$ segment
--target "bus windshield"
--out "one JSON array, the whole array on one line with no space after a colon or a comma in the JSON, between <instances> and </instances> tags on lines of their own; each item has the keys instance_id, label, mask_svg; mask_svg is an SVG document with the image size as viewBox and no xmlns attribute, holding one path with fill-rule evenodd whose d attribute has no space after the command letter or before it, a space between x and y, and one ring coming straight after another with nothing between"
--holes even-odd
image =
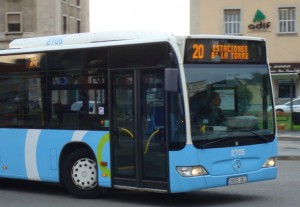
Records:
<instances>
[{"instance_id":1,"label":"bus windshield","mask_svg":"<svg viewBox=\"0 0 300 207\"><path fill-rule=\"evenodd\" d=\"M264 64L221 64L186 64L185 69L189 99L190 113L191 121L192 139L195 146L199 148L208 148L247 145L271 142L274 138L274 118L273 118L271 85L268 74L268 67Z\"/></svg>"}]
</instances>

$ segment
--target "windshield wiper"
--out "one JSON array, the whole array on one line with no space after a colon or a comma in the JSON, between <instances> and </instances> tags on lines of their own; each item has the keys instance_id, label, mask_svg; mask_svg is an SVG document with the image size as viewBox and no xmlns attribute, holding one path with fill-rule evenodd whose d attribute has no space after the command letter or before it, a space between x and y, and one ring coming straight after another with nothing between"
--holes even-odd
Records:
<instances>
[{"instance_id":1,"label":"windshield wiper","mask_svg":"<svg viewBox=\"0 0 300 207\"><path fill-rule=\"evenodd\" d=\"M254 136L265 143L269 142L269 140L264 136L255 132L255 131L244 129L239 129L237 130L232 130L233 132L237 131L238 132L248 132L254 135L256 135Z\"/></svg>"},{"instance_id":2,"label":"windshield wiper","mask_svg":"<svg viewBox=\"0 0 300 207\"><path fill-rule=\"evenodd\" d=\"M225 138L215 139L212 141L200 146L199 148L201 149L205 149L207 146L217 143L227 141L238 138L236 137L227 137Z\"/></svg>"},{"instance_id":3,"label":"windshield wiper","mask_svg":"<svg viewBox=\"0 0 300 207\"><path fill-rule=\"evenodd\" d=\"M199 148L203 149L208 147L210 145L215 144L221 142L229 141L233 139L235 140L238 139L243 139L243 137L239 137L233 136L235 137L228 136L226 137L224 137L219 139L215 139L212 141L200 146ZM237 130L233 130L225 131L226 132L248 132L256 136L253 137L263 142L264 143L266 143L270 141L264 136L253 131L249 130L246 130L241 129Z\"/></svg>"}]
</instances>

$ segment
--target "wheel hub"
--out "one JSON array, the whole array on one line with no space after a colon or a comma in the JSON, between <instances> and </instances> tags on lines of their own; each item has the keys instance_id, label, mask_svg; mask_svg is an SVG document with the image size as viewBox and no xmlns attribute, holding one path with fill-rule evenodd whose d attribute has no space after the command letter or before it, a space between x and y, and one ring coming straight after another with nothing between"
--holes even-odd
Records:
<instances>
[{"instance_id":1,"label":"wheel hub","mask_svg":"<svg viewBox=\"0 0 300 207\"><path fill-rule=\"evenodd\" d=\"M87 158L82 158L75 163L72 168L71 176L74 183L77 186L81 189L88 190L94 188L97 184L97 166L94 160Z\"/></svg>"}]
</instances>

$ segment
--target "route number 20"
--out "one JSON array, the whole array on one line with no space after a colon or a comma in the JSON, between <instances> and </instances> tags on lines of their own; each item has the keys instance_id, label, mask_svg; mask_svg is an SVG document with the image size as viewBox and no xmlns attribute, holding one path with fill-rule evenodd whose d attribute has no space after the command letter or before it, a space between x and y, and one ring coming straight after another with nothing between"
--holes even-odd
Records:
<instances>
[{"instance_id":1,"label":"route number 20","mask_svg":"<svg viewBox=\"0 0 300 207\"><path fill-rule=\"evenodd\" d=\"M204 57L204 45L202 44L193 44L193 48L194 50L192 58L195 59L203 59Z\"/></svg>"},{"instance_id":2,"label":"route number 20","mask_svg":"<svg viewBox=\"0 0 300 207\"><path fill-rule=\"evenodd\" d=\"M27 61L27 67L28 69L39 68L40 66L40 58L38 57L29 57Z\"/></svg>"}]
</instances>

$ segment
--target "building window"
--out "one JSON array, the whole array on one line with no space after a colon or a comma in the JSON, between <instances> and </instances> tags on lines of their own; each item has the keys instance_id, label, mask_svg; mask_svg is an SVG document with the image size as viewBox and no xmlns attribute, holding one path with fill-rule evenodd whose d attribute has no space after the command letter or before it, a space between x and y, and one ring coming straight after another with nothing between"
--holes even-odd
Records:
<instances>
[{"instance_id":1,"label":"building window","mask_svg":"<svg viewBox=\"0 0 300 207\"><path fill-rule=\"evenodd\" d=\"M62 25L63 29L62 27L63 33L64 34L68 33L67 32L67 16L63 16L63 18L62 22L63 20Z\"/></svg>"},{"instance_id":2,"label":"building window","mask_svg":"<svg viewBox=\"0 0 300 207\"><path fill-rule=\"evenodd\" d=\"M76 2L76 6L80 7L80 0L77 0Z\"/></svg>"},{"instance_id":3,"label":"building window","mask_svg":"<svg viewBox=\"0 0 300 207\"><path fill-rule=\"evenodd\" d=\"M288 80L278 80L278 98L291 98L289 97L295 98L296 96L295 85L294 81Z\"/></svg>"},{"instance_id":4,"label":"building window","mask_svg":"<svg viewBox=\"0 0 300 207\"><path fill-rule=\"evenodd\" d=\"M279 15L279 33L295 33L296 31L296 11L295 7L286 7L284 8L279 8L278 13L279 11L278 17Z\"/></svg>"},{"instance_id":5,"label":"building window","mask_svg":"<svg viewBox=\"0 0 300 207\"><path fill-rule=\"evenodd\" d=\"M240 32L241 22L241 17L240 10L238 9L231 9L227 10L224 10L224 14L225 34L234 35L238 35L242 32Z\"/></svg>"},{"instance_id":6,"label":"building window","mask_svg":"<svg viewBox=\"0 0 300 207\"><path fill-rule=\"evenodd\" d=\"M79 20L77 20L77 33L80 33L81 31L81 21Z\"/></svg>"},{"instance_id":7,"label":"building window","mask_svg":"<svg viewBox=\"0 0 300 207\"><path fill-rule=\"evenodd\" d=\"M13 33L17 32L18 33L22 32L22 17L21 13L6 13L6 17L7 27L6 31L9 33Z\"/></svg>"}]
</instances>

